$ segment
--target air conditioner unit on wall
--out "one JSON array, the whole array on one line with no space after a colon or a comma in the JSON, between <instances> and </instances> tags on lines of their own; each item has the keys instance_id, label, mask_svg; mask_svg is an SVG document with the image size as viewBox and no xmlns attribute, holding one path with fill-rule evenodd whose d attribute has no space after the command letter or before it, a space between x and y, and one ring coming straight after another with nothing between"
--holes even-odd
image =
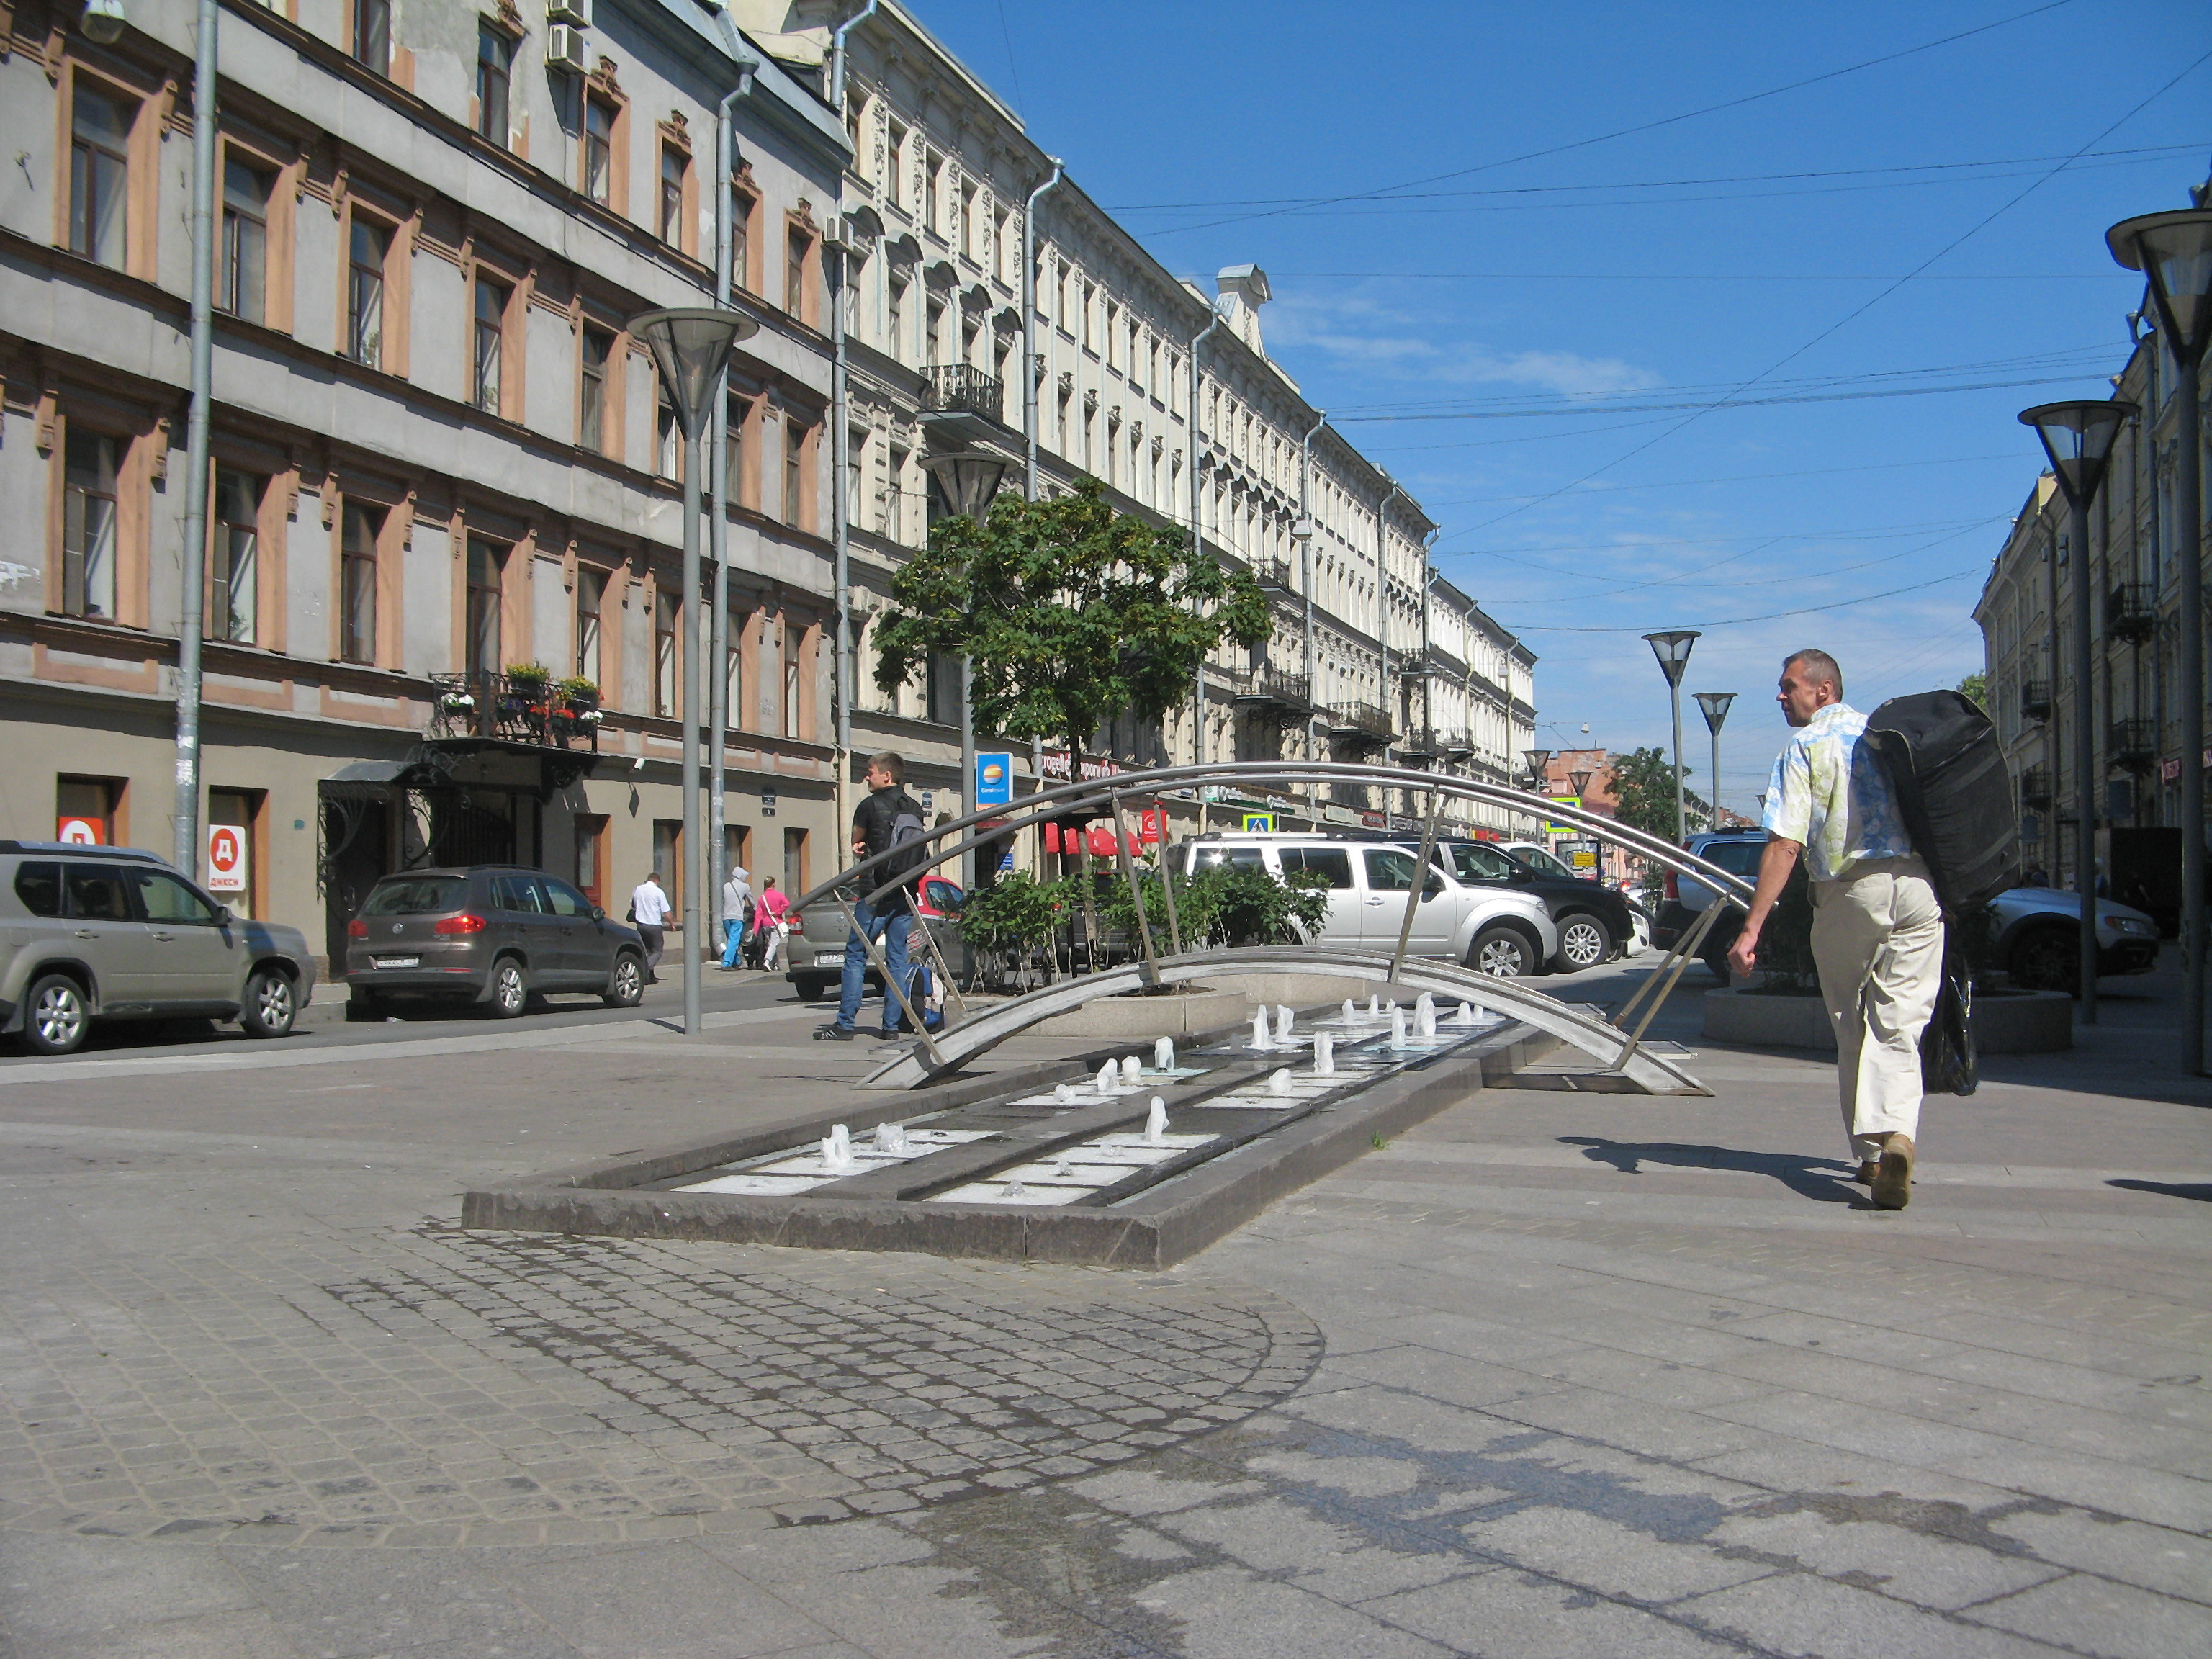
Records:
<instances>
[{"instance_id":1,"label":"air conditioner unit on wall","mask_svg":"<svg viewBox=\"0 0 2212 1659\"><path fill-rule=\"evenodd\" d=\"M571 25L581 28L587 28L592 25L592 0L548 0L546 15L549 23Z\"/></svg>"},{"instance_id":2,"label":"air conditioner unit on wall","mask_svg":"<svg viewBox=\"0 0 2212 1659\"><path fill-rule=\"evenodd\" d=\"M586 70L586 64L584 31L580 27L569 25L556 25L548 29L545 58L548 67L580 74Z\"/></svg>"}]
</instances>

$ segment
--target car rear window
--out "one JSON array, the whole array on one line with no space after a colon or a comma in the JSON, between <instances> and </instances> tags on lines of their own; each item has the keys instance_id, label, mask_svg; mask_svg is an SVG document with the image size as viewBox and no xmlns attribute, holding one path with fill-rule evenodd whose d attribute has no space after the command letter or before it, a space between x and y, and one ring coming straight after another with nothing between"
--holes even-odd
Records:
<instances>
[{"instance_id":1,"label":"car rear window","mask_svg":"<svg viewBox=\"0 0 2212 1659\"><path fill-rule=\"evenodd\" d=\"M1449 848L1454 865L1462 879L1478 881L1511 879L1515 866L1505 855L1486 846L1461 843Z\"/></svg>"},{"instance_id":2,"label":"car rear window","mask_svg":"<svg viewBox=\"0 0 2212 1659\"><path fill-rule=\"evenodd\" d=\"M466 878L455 876L406 877L382 882L370 893L360 913L364 915L402 916L446 913L461 909L466 902L469 884Z\"/></svg>"},{"instance_id":3,"label":"car rear window","mask_svg":"<svg viewBox=\"0 0 2212 1659\"><path fill-rule=\"evenodd\" d=\"M1225 865L1239 868L1265 869L1265 860L1261 850L1255 847L1224 847L1202 845L1197 848L1197 866L1201 871Z\"/></svg>"},{"instance_id":4,"label":"car rear window","mask_svg":"<svg viewBox=\"0 0 2212 1659\"><path fill-rule=\"evenodd\" d=\"M62 899L60 866L57 862L27 861L20 866L15 883L15 893L30 915L41 917L58 917L61 915Z\"/></svg>"},{"instance_id":5,"label":"car rear window","mask_svg":"<svg viewBox=\"0 0 2212 1659\"><path fill-rule=\"evenodd\" d=\"M1349 853L1346 848L1319 847L1286 847L1278 849L1283 873L1286 881L1297 871L1316 872L1326 878L1327 887L1332 890L1348 890L1353 885Z\"/></svg>"},{"instance_id":6,"label":"car rear window","mask_svg":"<svg viewBox=\"0 0 2212 1659\"><path fill-rule=\"evenodd\" d=\"M1756 876L1766 842L1763 841L1725 841L1709 843L1698 854L1706 860L1733 874L1747 878Z\"/></svg>"}]
</instances>

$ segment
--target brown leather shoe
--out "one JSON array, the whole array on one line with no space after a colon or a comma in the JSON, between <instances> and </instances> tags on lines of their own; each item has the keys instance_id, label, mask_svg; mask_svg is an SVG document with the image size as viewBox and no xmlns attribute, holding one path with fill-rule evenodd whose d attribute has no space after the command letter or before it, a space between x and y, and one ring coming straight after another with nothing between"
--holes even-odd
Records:
<instances>
[{"instance_id":1,"label":"brown leather shoe","mask_svg":"<svg viewBox=\"0 0 2212 1659\"><path fill-rule=\"evenodd\" d=\"M1893 1133L1885 1139L1883 1149L1871 1183L1871 1200L1875 1207L1899 1211L1906 1207L1910 1200L1915 1156L1914 1142L1904 1133Z\"/></svg>"},{"instance_id":2,"label":"brown leather shoe","mask_svg":"<svg viewBox=\"0 0 2212 1659\"><path fill-rule=\"evenodd\" d=\"M1850 1178L1857 1184L1871 1187L1877 1173L1878 1164L1875 1159L1863 1160L1858 1165L1856 1172Z\"/></svg>"}]
</instances>

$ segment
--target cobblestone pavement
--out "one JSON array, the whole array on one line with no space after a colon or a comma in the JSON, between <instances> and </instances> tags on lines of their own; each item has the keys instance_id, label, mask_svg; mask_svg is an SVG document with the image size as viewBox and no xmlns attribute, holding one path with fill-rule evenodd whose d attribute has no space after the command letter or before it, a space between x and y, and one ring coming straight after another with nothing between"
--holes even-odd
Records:
<instances>
[{"instance_id":1,"label":"cobblestone pavement","mask_svg":"<svg viewBox=\"0 0 2212 1659\"><path fill-rule=\"evenodd\" d=\"M842 1074L805 1048L805 1015L748 1024L722 1048L605 1042L237 1078L0 1092L0 1247L10 1252L0 1330L0 1656L537 1656L1246 1659L1249 1656L2087 1656L2156 1659L2212 1651L2212 1089L2158 1073L2157 1002L2121 1000L2075 1056L1990 1063L1980 1096L1931 1105L1913 1207L1882 1215L1844 1177L1826 1068L1808 1060L1700 1051L1710 1102L1490 1091L1282 1204L1174 1273L1139 1275L715 1246L461 1235L445 1224L470 1182L800 1112ZM716 1087L736 1058L774 1103Z\"/></svg>"}]
</instances>

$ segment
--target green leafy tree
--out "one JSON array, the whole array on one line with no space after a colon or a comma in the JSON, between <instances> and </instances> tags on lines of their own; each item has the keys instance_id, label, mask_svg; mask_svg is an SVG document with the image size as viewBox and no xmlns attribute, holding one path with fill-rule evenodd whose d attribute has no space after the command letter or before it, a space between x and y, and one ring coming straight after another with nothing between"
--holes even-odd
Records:
<instances>
[{"instance_id":1,"label":"green leafy tree","mask_svg":"<svg viewBox=\"0 0 2212 1659\"><path fill-rule=\"evenodd\" d=\"M1675 771L1660 749L1648 746L1613 759L1609 787L1616 804L1615 817L1620 823L1672 842L1675 836ZM1692 826L1711 820L1710 805L1693 792L1685 790L1686 806ZM1681 770L1686 779L1691 769L1686 767Z\"/></svg>"},{"instance_id":2,"label":"green leafy tree","mask_svg":"<svg viewBox=\"0 0 2212 1659\"><path fill-rule=\"evenodd\" d=\"M1249 648L1264 642L1273 629L1268 602L1250 575L1193 552L1188 534L1112 511L1097 479L1085 477L1069 495L1032 503L1002 494L981 522L959 515L933 524L928 546L893 576L890 609L875 629L878 684L888 693L910 680L933 653L969 659L976 727L1017 739L1056 739L1076 755L1102 726L1119 714L1155 722L1188 695L1199 665L1227 639Z\"/></svg>"},{"instance_id":3,"label":"green leafy tree","mask_svg":"<svg viewBox=\"0 0 2212 1659\"><path fill-rule=\"evenodd\" d=\"M1989 703L1987 675L1984 672L1977 672L1966 675L1958 684L1956 690L1982 708L1986 708Z\"/></svg>"}]
</instances>

